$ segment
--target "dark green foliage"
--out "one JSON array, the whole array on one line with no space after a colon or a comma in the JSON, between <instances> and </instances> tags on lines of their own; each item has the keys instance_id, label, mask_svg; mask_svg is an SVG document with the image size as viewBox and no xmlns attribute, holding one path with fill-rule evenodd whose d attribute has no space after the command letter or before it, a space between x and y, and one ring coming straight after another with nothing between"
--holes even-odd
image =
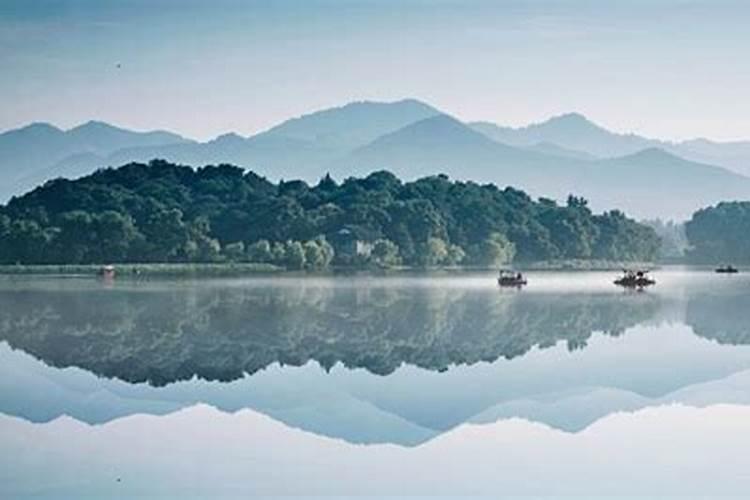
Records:
<instances>
[{"instance_id":1,"label":"dark green foliage","mask_svg":"<svg viewBox=\"0 0 750 500\"><path fill-rule=\"evenodd\" d=\"M593 256L597 258L604 258L621 261L653 260L658 255L661 243L654 230L646 225L636 224L625 216L622 212L615 210L599 216L594 216L594 220L598 233L597 237L592 246ZM632 242L639 242L633 246ZM649 258L642 258L645 254Z\"/></svg>"},{"instance_id":2,"label":"dark green foliage","mask_svg":"<svg viewBox=\"0 0 750 500\"><path fill-rule=\"evenodd\" d=\"M699 210L685 225L685 231L690 247L687 253L691 261L703 263L750 263L750 202L722 202L715 206Z\"/></svg>"},{"instance_id":3,"label":"dark green foliage","mask_svg":"<svg viewBox=\"0 0 750 500\"><path fill-rule=\"evenodd\" d=\"M294 270L306 269L311 270L322 270L328 268L334 257L335 253L333 248L324 238L320 237L313 240L302 242L289 240L285 242L277 242L273 244L266 240L260 240L249 246L242 257L249 262L272 264ZM236 247L238 242L230 245ZM227 254L228 246L224 250Z\"/></svg>"},{"instance_id":4,"label":"dark green foliage","mask_svg":"<svg viewBox=\"0 0 750 500\"><path fill-rule=\"evenodd\" d=\"M224 248L224 253L229 260L233 262L242 262L245 258L246 255L245 250L245 246L243 242L235 242L227 244Z\"/></svg>"},{"instance_id":5,"label":"dark green foliage","mask_svg":"<svg viewBox=\"0 0 750 500\"><path fill-rule=\"evenodd\" d=\"M512 261L515 253L515 247L505 236L499 233L492 233L483 241L473 247L473 261L481 265L495 267Z\"/></svg>"},{"instance_id":6,"label":"dark green foliage","mask_svg":"<svg viewBox=\"0 0 750 500\"><path fill-rule=\"evenodd\" d=\"M157 160L147 164L132 163L116 169L105 169L78 180L54 180L0 208L0 264L79 264L113 262L267 262L295 269L323 269L336 257L339 263L428 266L461 264L494 266L512 260L588 259L651 260L658 254L659 241L654 231L614 212L594 216L583 199L571 197L565 207L550 200L535 201L519 190L466 182L453 182L441 175L404 183L389 172L376 172L365 178L350 178L339 184L327 176L314 186L295 180L274 184L252 173L230 165L210 166L194 169ZM356 240L354 256L335 251L329 243L343 228Z\"/></svg>"},{"instance_id":7,"label":"dark green foliage","mask_svg":"<svg viewBox=\"0 0 750 500\"><path fill-rule=\"evenodd\" d=\"M371 256L374 263L384 267L392 267L401 264L398 247L392 242L386 239L380 239L374 242Z\"/></svg>"}]
</instances>

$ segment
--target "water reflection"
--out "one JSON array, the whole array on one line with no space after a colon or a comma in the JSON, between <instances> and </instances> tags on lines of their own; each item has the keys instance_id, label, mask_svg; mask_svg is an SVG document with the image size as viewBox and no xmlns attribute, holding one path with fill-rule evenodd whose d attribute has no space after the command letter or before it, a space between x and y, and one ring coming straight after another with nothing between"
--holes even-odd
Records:
<instances>
[{"instance_id":1,"label":"water reflection","mask_svg":"<svg viewBox=\"0 0 750 500\"><path fill-rule=\"evenodd\" d=\"M0 280L0 496L62 498L206 497L268 495L460 495L563 494L577 498L586 496L706 493L707 498L748 491L747 460L743 460L750 433L750 353L748 279L718 280L705 274L660 274L658 289L640 294L613 290L601 275L552 276L518 293L498 290L483 279L353 279L142 282L44 279Z\"/></svg>"},{"instance_id":2,"label":"water reflection","mask_svg":"<svg viewBox=\"0 0 750 500\"><path fill-rule=\"evenodd\" d=\"M48 422L64 414L95 425L137 413L166 415L204 402L226 413L251 409L291 426L356 443L390 443L418 446L467 422L486 424L518 417L575 433L614 413L679 402L693 407L721 403L750 404L750 350L747 333L746 280L716 281L711 275L664 276L657 291L628 294L604 285L569 286L584 275L550 277L541 285L520 292L497 290L487 279L285 279L191 282L118 282L110 286L88 280L30 279L0 282L0 412L34 422Z\"/></svg>"},{"instance_id":3,"label":"water reflection","mask_svg":"<svg viewBox=\"0 0 750 500\"><path fill-rule=\"evenodd\" d=\"M277 363L301 367L312 359L328 370L339 362L349 368L363 368L377 375L388 375L403 364L442 372L450 367L520 357L534 347L547 348L563 340L570 351L583 348L594 331L617 336L630 327L653 318L659 309L660 297L650 294L596 293L500 293L496 289L448 288L406 285L341 286L328 282L307 286L252 281L241 284L196 285L133 283L107 289L92 284L72 283L55 286L0 287L0 338L55 367L81 367L98 375L159 386L195 377L208 380L232 381Z\"/></svg>"},{"instance_id":4,"label":"water reflection","mask_svg":"<svg viewBox=\"0 0 750 500\"><path fill-rule=\"evenodd\" d=\"M708 290L693 290L688 297L686 311L686 323L690 325L696 334L716 341L722 344L733 345L750 345L750 297L748 283L743 281L735 281L720 287L712 288Z\"/></svg>"}]
</instances>

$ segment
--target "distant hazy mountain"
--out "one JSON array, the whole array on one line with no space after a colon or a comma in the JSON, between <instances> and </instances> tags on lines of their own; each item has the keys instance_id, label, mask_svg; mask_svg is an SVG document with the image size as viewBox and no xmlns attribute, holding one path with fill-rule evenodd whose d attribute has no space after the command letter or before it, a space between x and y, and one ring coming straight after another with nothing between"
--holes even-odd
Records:
<instances>
[{"instance_id":1,"label":"distant hazy mountain","mask_svg":"<svg viewBox=\"0 0 750 500\"><path fill-rule=\"evenodd\" d=\"M594 123L578 113L570 113L555 117L541 123L518 128L506 127L486 122L478 122L469 124L476 130L495 140L511 145L538 149L538 144L546 144L547 152L554 153L554 148L579 152L603 158L629 155L648 148L659 148L691 161L723 166L737 173L750 176L750 141L720 142L698 139L679 142L671 142L648 138L633 134L614 133Z\"/></svg>"},{"instance_id":2,"label":"distant hazy mountain","mask_svg":"<svg viewBox=\"0 0 750 500\"><path fill-rule=\"evenodd\" d=\"M115 152L101 161L108 165L118 165L132 161L146 161L157 158L193 165L201 165L209 163L232 163L253 169L272 178L301 177L310 181L317 180L325 174L325 168L337 158L347 155L351 150L416 121L439 114L437 110L416 100L405 100L389 103L359 102L317 112L286 121L277 126L247 139L236 134L227 134L205 143L187 143L125 148Z\"/></svg>"},{"instance_id":3,"label":"distant hazy mountain","mask_svg":"<svg viewBox=\"0 0 750 500\"><path fill-rule=\"evenodd\" d=\"M423 119L440 114L438 110L417 100L410 99L390 103L364 102L351 103L344 106L320 111L289 120L253 138L259 141L266 141L270 138L282 138L313 143L319 147L339 151L347 152L364 145L383 135Z\"/></svg>"},{"instance_id":4,"label":"distant hazy mountain","mask_svg":"<svg viewBox=\"0 0 750 500\"><path fill-rule=\"evenodd\" d=\"M174 133L163 131L135 132L117 127L98 121L91 121L67 131L65 135L75 147L90 152L100 154L106 154L125 147L140 147L176 143L184 143L189 141Z\"/></svg>"},{"instance_id":5,"label":"distant hazy mountain","mask_svg":"<svg viewBox=\"0 0 750 500\"><path fill-rule=\"evenodd\" d=\"M499 181L499 185L513 185L526 188L537 187L543 192L554 187L546 181L552 174L556 177L567 175L568 169L574 167L576 163L567 158L559 158L505 145L492 140L448 115L438 115L415 123L377 139L371 143L355 150L347 157L340 160L333 171L338 177L365 174L375 169L388 169L402 177L413 178L444 173L454 178L484 182Z\"/></svg>"},{"instance_id":6,"label":"distant hazy mountain","mask_svg":"<svg viewBox=\"0 0 750 500\"><path fill-rule=\"evenodd\" d=\"M313 183L329 171L337 178L368 173L374 169L388 169L407 179L444 172L454 178L516 186L535 195L564 199L570 192L588 197L596 209L620 208L637 217L687 218L698 208L723 200L750 199L750 179L736 173L750 171L750 142L720 143L703 140L670 143L628 134L616 134L573 112L522 128L503 127L488 123L465 124L416 99L388 103L357 102L291 119L249 138L230 133L207 142L195 142L167 132L136 133L94 121L64 132L47 124L36 124L0 135L0 203L54 177L80 177L98 168L158 158L196 166L212 163L233 163L253 170L272 179L300 178ZM713 164L734 169L734 173Z\"/></svg>"},{"instance_id":7,"label":"distant hazy mountain","mask_svg":"<svg viewBox=\"0 0 750 500\"><path fill-rule=\"evenodd\" d=\"M631 154L643 149L663 146L659 141L654 141L630 134L619 134L611 132L590 121L582 115L575 113L571 113L555 117L544 122L520 128L503 127L491 123L481 122L470 124L474 128L492 139L514 146L528 147L540 143L552 144L563 148L587 153L599 157L613 157Z\"/></svg>"},{"instance_id":8,"label":"distant hazy mountain","mask_svg":"<svg viewBox=\"0 0 750 500\"><path fill-rule=\"evenodd\" d=\"M750 141L722 142L711 141L704 139L693 139L695 140L686 141L673 146L672 150L677 154L696 161L724 166L736 172L750 176Z\"/></svg>"},{"instance_id":9,"label":"distant hazy mountain","mask_svg":"<svg viewBox=\"0 0 750 500\"><path fill-rule=\"evenodd\" d=\"M721 200L750 199L750 179L723 168L689 161L656 148L652 148L624 157L597 161L594 168L581 180L582 192L590 194L593 202L600 207L610 205L623 208L634 216L640 218L659 216L664 218L687 219L697 208L714 204Z\"/></svg>"},{"instance_id":10,"label":"distant hazy mountain","mask_svg":"<svg viewBox=\"0 0 750 500\"><path fill-rule=\"evenodd\" d=\"M38 123L0 134L0 201L12 195L21 193L48 179L61 176L89 173L100 164L102 158L122 148L153 146L159 144L187 143L187 140L178 135L163 131L143 132L134 132L100 122L92 121L66 131L44 123Z\"/></svg>"},{"instance_id":11,"label":"distant hazy mountain","mask_svg":"<svg viewBox=\"0 0 750 500\"><path fill-rule=\"evenodd\" d=\"M750 199L750 179L722 168L688 161L656 148L651 148L629 155L611 159L590 160L544 154L526 148L508 146L495 141L454 119L444 115L417 122L356 150L333 170L340 176L365 173L374 169L386 168L403 177L411 178L443 172L453 178L521 187L534 195L564 199L570 193L586 196L596 210L619 208L636 217L688 218L697 208L725 199Z\"/></svg>"},{"instance_id":12,"label":"distant hazy mountain","mask_svg":"<svg viewBox=\"0 0 750 500\"><path fill-rule=\"evenodd\" d=\"M586 152L570 149L548 142L540 142L533 145L525 147L527 150L544 154L566 158L585 160L593 160L598 158L594 155Z\"/></svg>"}]
</instances>

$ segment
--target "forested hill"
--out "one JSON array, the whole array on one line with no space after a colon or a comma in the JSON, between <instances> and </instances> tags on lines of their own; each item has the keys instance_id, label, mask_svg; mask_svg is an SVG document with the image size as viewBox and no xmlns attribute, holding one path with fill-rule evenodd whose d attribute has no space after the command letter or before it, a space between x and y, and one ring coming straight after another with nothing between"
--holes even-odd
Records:
<instances>
[{"instance_id":1,"label":"forested hill","mask_svg":"<svg viewBox=\"0 0 750 500\"><path fill-rule=\"evenodd\" d=\"M725 202L697 211L685 226L686 233L690 246L688 253L689 260L696 263L705 263L746 264L750 262L750 201Z\"/></svg>"},{"instance_id":2,"label":"forested hill","mask_svg":"<svg viewBox=\"0 0 750 500\"><path fill-rule=\"evenodd\" d=\"M570 197L565 207L545 199L535 201L522 191L468 182L454 182L441 175L404 183L387 171L376 172L364 178L351 178L339 183L327 176L313 187L301 181L273 183L241 168L225 165L195 169L154 160L148 164L131 163L116 169L105 169L74 181L61 179L50 182L0 208L0 263L20 263L191 262L238 261L271 262L293 268L327 267L328 263L432 266L457 264L496 265L506 262L564 259L654 260L660 243L654 231L615 211L595 216L582 198Z\"/></svg>"}]
</instances>

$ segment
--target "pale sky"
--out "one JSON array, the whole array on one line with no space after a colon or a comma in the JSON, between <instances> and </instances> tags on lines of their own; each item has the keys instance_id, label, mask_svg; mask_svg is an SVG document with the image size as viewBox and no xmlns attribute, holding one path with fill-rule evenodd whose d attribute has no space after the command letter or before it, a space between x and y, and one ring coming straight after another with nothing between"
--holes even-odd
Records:
<instances>
[{"instance_id":1,"label":"pale sky","mask_svg":"<svg viewBox=\"0 0 750 500\"><path fill-rule=\"evenodd\" d=\"M394 100L411 97L423 100L463 120L486 120L502 124L522 125L574 110L613 130L669 139L681 139L699 136L725 140L750 137L750 1L651 0L647 1L521 1L395 0L339 1L141 0L0 0L0 131L43 120L65 128L95 119L139 130L162 128L203 140L231 130L247 136L293 116L357 100Z\"/></svg>"}]
</instances>

